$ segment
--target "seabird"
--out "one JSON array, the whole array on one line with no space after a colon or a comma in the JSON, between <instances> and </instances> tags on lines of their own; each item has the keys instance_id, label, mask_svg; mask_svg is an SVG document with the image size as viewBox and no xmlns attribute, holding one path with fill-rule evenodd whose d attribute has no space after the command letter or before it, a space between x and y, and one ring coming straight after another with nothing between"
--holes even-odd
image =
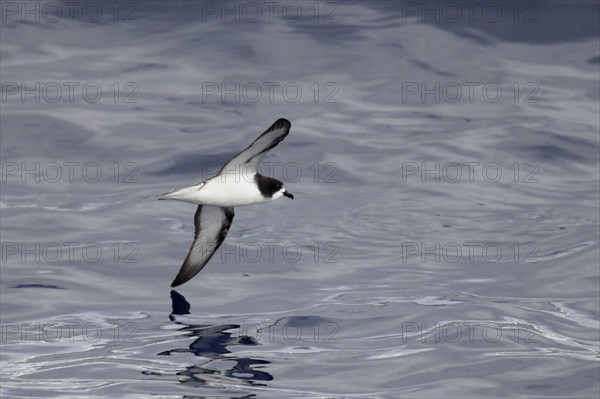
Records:
<instances>
[{"instance_id":1,"label":"seabird","mask_svg":"<svg viewBox=\"0 0 600 399\"><path fill-rule=\"evenodd\" d=\"M257 166L263 156L280 142L288 135L291 125L289 121L283 118L278 120L245 149L238 154L225 164L214 177L190 187L172 191L158 198L164 200L176 200L193 203L198 205L194 218L195 228L194 240L186 258L171 286L176 287L190 280L206 265L226 237L234 216L234 207L267 202L275 200L284 196L293 199L293 195L287 191L281 181L257 173Z\"/></svg>"}]
</instances>

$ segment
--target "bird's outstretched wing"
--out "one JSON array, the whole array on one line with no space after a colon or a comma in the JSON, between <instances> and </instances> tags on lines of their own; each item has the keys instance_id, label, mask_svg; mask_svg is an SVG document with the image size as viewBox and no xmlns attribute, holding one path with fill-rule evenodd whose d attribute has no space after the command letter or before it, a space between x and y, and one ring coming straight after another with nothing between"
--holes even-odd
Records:
<instances>
[{"instance_id":1,"label":"bird's outstretched wing","mask_svg":"<svg viewBox=\"0 0 600 399\"><path fill-rule=\"evenodd\" d=\"M224 240L231 225L234 215L234 208L204 205L199 205L194 217L195 229L195 235L193 243L187 256L183 264L171 286L176 287L188 281L193 277L205 266Z\"/></svg>"},{"instance_id":2,"label":"bird's outstretched wing","mask_svg":"<svg viewBox=\"0 0 600 399\"><path fill-rule=\"evenodd\" d=\"M287 120L283 118L279 119L272 125L245 149L235 156L222 167L218 174L220 174L226 170L239 171L242 166L248 164L257 164L266 152L273 148L287 136L291 127L291 123Z\"/></svg>"}]
</instances>

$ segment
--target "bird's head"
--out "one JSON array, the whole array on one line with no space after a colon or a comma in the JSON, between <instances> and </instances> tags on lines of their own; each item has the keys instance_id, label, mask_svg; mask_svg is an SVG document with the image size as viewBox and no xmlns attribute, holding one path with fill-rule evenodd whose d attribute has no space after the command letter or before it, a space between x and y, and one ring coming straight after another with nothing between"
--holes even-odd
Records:
<instances>
[{"instance_id":1,"label":"bird's head","mask_svg":"<svg viewBox=\"0 0 600 399\"><path fill-rule=\"evenodd\" d=\"M291 193L286 190L283 183L276 179L258 174L255 174L254 178L262 195L270 200L274 200L279 198L283 196L293 199L294 197Z\"/></svg>"}]
</instances>

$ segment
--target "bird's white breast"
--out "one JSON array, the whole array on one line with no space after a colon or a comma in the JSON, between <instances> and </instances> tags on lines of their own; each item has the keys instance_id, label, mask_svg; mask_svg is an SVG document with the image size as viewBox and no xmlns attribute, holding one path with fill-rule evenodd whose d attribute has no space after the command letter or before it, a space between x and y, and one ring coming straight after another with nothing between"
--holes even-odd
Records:
<instances>
[{"instance_id":1,"label":"bird's white breast","mask_svg":"<svg viewBox=\"0 0 600 399\"><path fill-rule=\"evenodd\" d=\"M254 181L252 176L246 176L239 174L222 174L211 179L205 182L196 190L187 192L185 196L182 200L199 204L213 205L225 207L231 207L254 204L268 201L271 199L263 197Z\"/></svg>"}]
</instances>

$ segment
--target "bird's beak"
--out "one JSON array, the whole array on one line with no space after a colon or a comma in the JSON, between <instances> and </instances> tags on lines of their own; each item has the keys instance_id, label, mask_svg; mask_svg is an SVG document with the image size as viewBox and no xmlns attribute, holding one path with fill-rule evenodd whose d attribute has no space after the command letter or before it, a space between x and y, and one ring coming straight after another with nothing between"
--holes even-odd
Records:
<instances>
[{"instance_id":1,"label":"bird's beak","mask_svg":"<svg viewBox=\"0 0 600 399\"><path fill-rule=\"evenodd\" d=\"M285 196L293 200L294 198L293 194L289 193L288 191L284 191L283 194Z\"/></svg>"}]
</instances>

